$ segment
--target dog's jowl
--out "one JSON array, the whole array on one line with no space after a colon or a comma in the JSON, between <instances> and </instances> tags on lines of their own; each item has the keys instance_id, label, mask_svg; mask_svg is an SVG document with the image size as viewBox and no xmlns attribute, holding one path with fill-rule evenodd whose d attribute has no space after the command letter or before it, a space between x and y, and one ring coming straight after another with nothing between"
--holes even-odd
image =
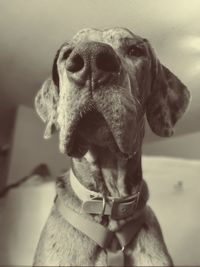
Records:
<instances>
[{"instance_id":1,"label":"dog's jowl","mask_svg":"<svg viewBox=\"0 0 200 267\"><path fill-rule=\"evenodd\" d=\"M174 125L187 109L190 96L188 90L177 77L161 64L148 41L123 28L115 28L102 31L94 29L84 29L77 33L70 42L63 44L56 54L52 69L52 77L45 81L36 98L35 103L37 112L45 124L45 138L49 138L55 130L59 132L59 147L61 152L71 157L71 170L58 178L56 183L57 193L52 210L41 235L35 256L34 265L87 266L172 266L172 261L165 244L159 224L151 208L147 205L148 195L147 185L143 178L141 164L141 148L145 129L144 125L145 115L153 132L158 135L167 137L172 135Z\"/></svg>"}]
</instances>

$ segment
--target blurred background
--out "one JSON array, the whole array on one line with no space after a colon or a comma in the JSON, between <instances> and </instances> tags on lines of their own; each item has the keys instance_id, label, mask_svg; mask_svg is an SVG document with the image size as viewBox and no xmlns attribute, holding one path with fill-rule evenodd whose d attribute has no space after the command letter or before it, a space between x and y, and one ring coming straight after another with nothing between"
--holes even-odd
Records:
<instances>
[{"instance_id":1,"label":"blurred background","mask_svg":"<svg viewBox=\"0 0 200 267\"><path fill-rule=\"evenodd\" d=\"M14 0L10 1L0 0L0 141L0 189L29 176L36 177L28 185L16 188L0 201L0 233L1 237L0 246L0 264L26 264L30 265L38 237L53 200L54 192L54 186L52 180L64 170L69 168L69 159L58 152L58 144L56 135L50 140L43 140L44 125L34 111L33 104L36 93L45 79L50 75L53 59L56 51L63 42L69 40L80 28L91 27L102 29L116 26L120 26L128 28L137 34L149 39L161 62L177 75L189 89L192 95L192 102L186 115L177 123L175 135L168 139L158 137L153 134L147 126L143 149L144 158L143 163L144 173L152 192L151 203L158 214L171 253L178 265L200 265L200 259L197 251L200 245L200 227L197 223L199 210L197 204L200 200L200 93L200 0L170 0L166 1L154 0L109 0L105 1L97 0Z\"/></svg>"}]
</instances>

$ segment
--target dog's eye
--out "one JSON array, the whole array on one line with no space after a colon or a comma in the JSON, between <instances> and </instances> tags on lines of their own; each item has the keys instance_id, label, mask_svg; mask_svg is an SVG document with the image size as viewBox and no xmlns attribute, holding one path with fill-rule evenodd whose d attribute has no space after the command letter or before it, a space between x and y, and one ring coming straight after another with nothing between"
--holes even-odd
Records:
<instances>
[{"instance_id":1,"label":"dog's eye","mask_svg":"<svg viewBox=\"0 0 200 267\"><path fill-rule=\"evenodd\" d=\"M133 47L133 45L129 47L127 53L130 57L134 56L136 57L140 57L144 55L144 49L141 47L136 46L134 45Z\"/></svg>"}]
</instances>

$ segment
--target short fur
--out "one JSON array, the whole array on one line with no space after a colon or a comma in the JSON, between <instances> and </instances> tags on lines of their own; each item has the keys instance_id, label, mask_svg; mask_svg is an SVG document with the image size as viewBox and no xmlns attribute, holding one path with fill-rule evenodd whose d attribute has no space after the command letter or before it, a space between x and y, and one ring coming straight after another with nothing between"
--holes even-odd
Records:
<instances>
[{"instance_id":1,"label":"short fur","mask_svg":"<svg viewBox=\"0 0 200 267\"><path fill-rule=\"evenodd\" d=\"M108 196L123 197L132 194L137 184L143 179L141 163L141 148L144 135L144 122L145 114L153 132L161 136L171 136L176 122L185 112L189 102L190 95L187 89L178 78L159 62L148 41L123 28L115 28L102 31L94 29L84 29L77 33L69 43L65 43L58 51L53 64L53 78L45 81L35 100L36 108L39 115L46 124L45 138L49 138L54 130L59 131L59 143L60 151L72 156L72 167L76 176L84 186ZM106 254L98 245L71 226L59 213L54 205L41 236L35 256L34 265L75 266L81 265L88 266L106 266ZM158 221L150 207L146 206L144 210L145 214L145 223L135 238L125 249L125 266L172 266L172 261L167 250ZM67 173L57 180L57 194L62 198L66 205L90 219L99 222L101 217L83 214L81 210L81 203L71 188ZM104 216L103 224L111 230L117 230L125 224L128 219L115 221L108 216ZM148 190L146 185L143 190L143 206L148 198Z\"/></svg>"}]
</instances>

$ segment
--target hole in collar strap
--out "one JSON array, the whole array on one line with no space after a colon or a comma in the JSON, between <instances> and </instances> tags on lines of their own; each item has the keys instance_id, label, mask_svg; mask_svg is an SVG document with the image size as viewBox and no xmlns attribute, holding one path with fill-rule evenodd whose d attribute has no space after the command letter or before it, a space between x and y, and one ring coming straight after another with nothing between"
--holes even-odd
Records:
<instances>
[{"instance_id":1,"label":"hole in collar strap","mask_svg":"<svg viewBox=\"0 0 200 267\"><path fill-rule=\"evenodd\" d=\"M111 210L111 218L115 220L123 219L128 217L132 215L136 209L137 208L140 195L140 191L133 196L126 198L128 199L121 200L115 199L113 202Z\"/></svg>"}]
</instances>

